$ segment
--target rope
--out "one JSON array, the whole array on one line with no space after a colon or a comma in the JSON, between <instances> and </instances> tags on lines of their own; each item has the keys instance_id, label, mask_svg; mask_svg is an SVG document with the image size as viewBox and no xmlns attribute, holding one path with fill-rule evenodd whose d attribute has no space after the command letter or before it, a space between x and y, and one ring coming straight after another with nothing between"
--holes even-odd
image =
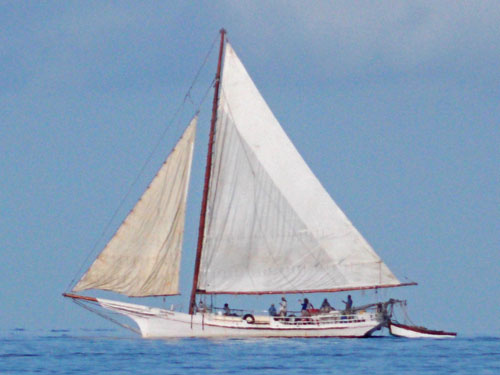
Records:
<instances>
[{"instance_id":1,"label":"rope","mask_svg":"<svg viewBox=\"0 0 500 375\"><path fill-rule=\"evenodd\" d=\"M411 325L416 326L416 325L410 318L408 314L406 303L403 305L401 305L401 308L405 317L405 320L409 322Z\"/></svg>"},{"instance_id":2,"label":"rope","mask_svg":"<svg viewBox=\"0 0 500 375\"><path fill-rule=\"evenodd\" d=\"M100 235L95 242L90 252L89 252L70 282L66 288L66 292L70 290L74 287L76 278L81 274L84 267L88 262L92 255L96 253L97 248L101 242L124 205L129 196L152 159L154 155L163 141L167 132L177 120L185 105L188 100L194 105L194 104L191 98L191 92L197 82L200 75L209 58L213 51L218 36L216 36L213 41L210 48L197 72L182 101L166 126L144 163L114 212L106 224ZM206 90L195 112L196 116L199 112L199 110L205 101L212 86L214 81L212 81Z\"/></svg>"},{"instance_id":3,"label":"rope","mask_svg":"<svg viewBox=\"0 0 500 375\"><path fill-rule=\"evenodd\" d=\"M93 308L89 305L88 304L89 302L85 303L82 301L77 300L73 299L73 303L74 302L83 308L91 312L96 314L105 319L109 321L133 332L140 335L141 333L140 331L133 327L119 321L113 318L109 315L103 313L97 309Z\"/></svg>"}]
</instances>

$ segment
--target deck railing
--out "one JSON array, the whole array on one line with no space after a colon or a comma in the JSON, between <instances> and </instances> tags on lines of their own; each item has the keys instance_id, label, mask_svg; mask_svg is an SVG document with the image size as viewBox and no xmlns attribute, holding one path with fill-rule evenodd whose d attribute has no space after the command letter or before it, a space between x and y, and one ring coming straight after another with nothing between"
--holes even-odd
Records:
<instances>
[{"instance_id":1,"label":"deck railing","mask_svg":"<svg viewBox=\"0 0 500 375\"><path fill-rule=\"evenodd\" d=\"M287 325L307 325L330 324L344 324L377 320L378 317L376 313L370 312L355 313L339 312L330 313L304 316L306 315L290 316L284 317L280 316L270 317L275 321Z\"/></svg>"}]
</instances>

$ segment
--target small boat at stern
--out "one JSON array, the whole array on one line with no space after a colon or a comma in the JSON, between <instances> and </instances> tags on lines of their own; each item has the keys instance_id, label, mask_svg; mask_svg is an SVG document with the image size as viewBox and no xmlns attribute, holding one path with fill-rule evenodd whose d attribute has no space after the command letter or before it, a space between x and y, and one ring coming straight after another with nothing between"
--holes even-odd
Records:
<instances>
[{"instance_id":1,"label":"small boat at stern","mask_svg":"<svg viewBox=\"0 0 500 375\"><path fill-rule=\"evenodd\" d=\"M452 332L448 332L437 330L431 330L424 327L416 326L411 326L389 321L389 330L391 335L399 337L412 338L456 338L457 333Z\"/></svg>"}]
</instances>

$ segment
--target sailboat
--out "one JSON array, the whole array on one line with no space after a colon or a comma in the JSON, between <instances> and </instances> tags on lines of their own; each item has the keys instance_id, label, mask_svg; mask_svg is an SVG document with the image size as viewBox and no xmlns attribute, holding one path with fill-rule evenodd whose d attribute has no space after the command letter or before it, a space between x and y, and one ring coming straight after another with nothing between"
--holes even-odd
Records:
<instances>
[{"instance_id":1,"label":"sailboat","mask_svg":"<svg viewBox=\"0 0 500 375\"><path fill-rule=\"evenodd\" d=\"M137 324L139 333L146 338L195 337L366 337L388 324L394 300L341 310L305 308L296 312L284 311L279 315L222 309L207 303L200 305L202 297L224 294L245 295L328 293L407 286L417 283L399 281L333 200L306 164L267 105L239 58L227 40L225 31L221 30L207 158L192 289L187 312L89 296L80 293L87 290L105 290L131 297L179 295L179 273L189 184L197 120L195 116L145 192L109 242L72 289L62 295L82 304L90 304L130 318Z\"/></svg>"}]
</instances>

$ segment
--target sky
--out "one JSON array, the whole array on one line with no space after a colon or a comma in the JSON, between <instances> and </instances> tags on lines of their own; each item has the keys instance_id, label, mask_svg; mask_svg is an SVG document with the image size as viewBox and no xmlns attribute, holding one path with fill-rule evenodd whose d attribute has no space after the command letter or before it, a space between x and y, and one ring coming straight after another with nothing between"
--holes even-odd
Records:
<instances>
[{"instance_id":1,"label":"sky","mask_svg":"<svg viewBox=\"0 0 500 375\"><path fill-rule=\"evenodd\" d=\"M353 294L355 303L393 297L407 300L410 317L416 324L472 335L500 335L500 4L496 2L415 1L409 2L371 1L211 1L189 2L76 1L58 2L0 1L0 329L76 329L110 327L110 323L61 297L74 279L80 277L143 192L197 108L215 73L216 48L211 48L223 26L232 45L280 123L324 187L399 279L417 281L419 286ZM168 299L164 303L187 307L196 241L211 93L201 106L188 208L181 274L181 296ZM274 297L249 300L231 299L232 306L252 304L265 309ZM341 305L344 294L327 295L334 305ZM197 73L206 59L190 95L185 97ZM318 305L323 296L312 296Z\"/></svg>"}]
</instances>

